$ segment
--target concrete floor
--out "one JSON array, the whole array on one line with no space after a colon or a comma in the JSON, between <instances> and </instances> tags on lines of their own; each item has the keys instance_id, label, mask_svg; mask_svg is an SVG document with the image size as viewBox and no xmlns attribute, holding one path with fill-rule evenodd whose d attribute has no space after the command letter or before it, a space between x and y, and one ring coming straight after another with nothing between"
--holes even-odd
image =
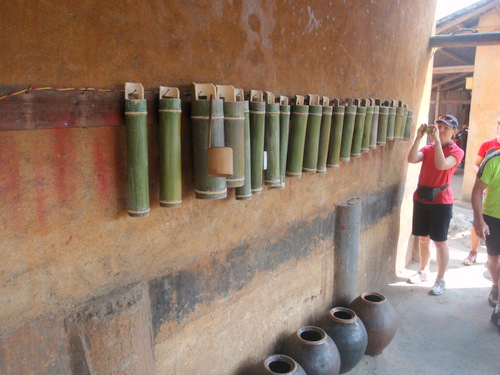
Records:
<instances>
[{"instance_id":1,"label":"concrete floor","mask_svg":"<svg viewBox=\"0 0 500 375\"><path fill-rule=\"evenodd\" d=\"M435 249L433 249L430 280L418 285L407 284L406 279L419 269L418 263L412 263L390 284L380 291L393 305L400 315L399 327L395 337L383 353L376 357L364 356L361 362L347 374L352 375L384 375L388 374L407 375L421 374L430 375L500 374L500 334L490 321L492 310L487 301L491 285L490 277L485 265L487 257L484 242L480 245L477 264L469 267L462 265L462 261L467 255L470 249L470 231L463 231L457 228L449 234L450 262L446 276L447 288L442 296L430 296L427 291L432 287L436 274ZM454 207L454 220L472 222L472 211L469 204L457 201ZM455 182L459 183L460 170ZM454 189L456 197L458 192Z\"/></svg>"}]
</instances>

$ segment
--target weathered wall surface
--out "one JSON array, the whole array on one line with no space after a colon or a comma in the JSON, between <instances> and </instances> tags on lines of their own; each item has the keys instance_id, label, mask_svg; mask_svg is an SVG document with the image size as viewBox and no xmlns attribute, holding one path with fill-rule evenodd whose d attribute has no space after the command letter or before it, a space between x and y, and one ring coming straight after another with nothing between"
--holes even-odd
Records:
<instances>
[{"instance_id":1,"label":"weathered wall surface","mask_svg":"<svg viewBox=\"0 0 500 375\"><path fill-rule=\"evenodd\" d=\"M224 201L195 200L193 189L188 96L183 94L183 203L177 210L158 206L158 131L156 125L149 126L151 216L139 220L127 217L127 180L124 126L108 127L93 123L93 127L0 131L0 359L0 372L8 374L36 372L42 374L92 374L116 368L123 374L144 372L200 374L212 374L229 373L248 368L272 352L284 337L304 324L310 324L329 311L333 293L333 239L336 204L356 196L363 200L358 291L375 288L393 277L409 141L392 141L321 175L305 175L300 179L287 179L285 190L266 189L246 202L235 200L232 189ZM35 86L122 88L125 81L142 83L147 90L155 90L161 85L178 86L184 94L191 82L210 82L271 91L280 96L313 93L333 97L373 97L404 100L419 118L425 86L430 56L427 42L433 27L434 1L248 1L155 1L147 3L93 0L84 2L21 1L0 3L0 19L4 38L0 44L2 85L20 88ZM109 351L108 344L122 341L122 351ZM37 93L24 94L30 101Z\"/></svg>"},{"instance_id":2,"label":"weathered wall surface","mask_svg":"<svg viewBox=\"0 0 500 375\"><path fill-rule=\"evenodd\" d=\"M482 143L496 137L496 121L500 116L500 108L498 104L498 89L500 82L500 46L484 46L476 48L476 54L471 102L470 124L464 173L464 179L461 200L470 201L472 189L476 177L472 169L473 162ZM488 32L500 30L500 17L495 9L494 10L481 17L478 25L479 31Z\"/></svg>"}]
</instances>

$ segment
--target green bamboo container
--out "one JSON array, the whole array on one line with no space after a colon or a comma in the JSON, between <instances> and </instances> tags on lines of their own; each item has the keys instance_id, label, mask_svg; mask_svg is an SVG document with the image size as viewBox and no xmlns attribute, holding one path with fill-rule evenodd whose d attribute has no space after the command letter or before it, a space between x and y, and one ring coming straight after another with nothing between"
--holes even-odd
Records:
<instances>
[{"instance_id":1,"label":"green bamboo container","mask_svg":"<svg viewBox=\"0 0 500 375\"><path fill-rule=\"evenodd\" d=\"M406 122L405 126L404 139L405 140L410 140L411 132L412 128L413 116L413 111L409 110L408 110Z\"/></svg>"},{"instance_id":2,"label":"green bamboo container","mask_svg":"<svg viewBox=\"0 0 500 375\"><path fill-rule=\"evenodd\" d=\"M280 98L280 186L277 186L278 189L283 189L285 186L286 169L289 137L290 119L291 106L288 103L288 98L282 95Z\"/></svg>"},{"instance_id":3,"label":"green bamboo container","mask_svg":"<svg viewBox=\"0 0 500 375\"><path fill-rule=\"evenodd\" d=\"M326 173L327 161L330 138L331 130L332 119L333 109L329 102L329 98L323 96L323 102L320 133L319 142L318 159L317 166L317 173Z\"/></svg>"},{"instance_id":4,"label":"green bamboo container","mask_svg":"<svg viewBox=\"0 0 500 375\"><path fill-rule=\"evenodd\" d=\"M354 130L357 108L355 105L348 103L345 109L344 124L342 135L342 140L340 154L340 161L350 161L351 152L353 141Z\"/></svg>"},{"instance_id":5,"label":"green bamboo container","mask_svg":"<svg viewBox=\"0 0 500 375\"><path fill-rule=\"evenodd\" d=\"M366 114L363 134L361 148L361 152L368 152L370 148L370 144L371 134L373 115L373 111L374 109L370 100L366 98L365 102L366 110Z\"/></svg>"},{"instance_id":6,"label":"green bamboo container","mask_svg":"<svg viewBox=\"0 0 500 375\"><path fill-rule=\"evenodd\" d=\"M361 147L363 135L367 109L358 102L358 106L356 108L356 114L354 128L353 138L351 150L351 156L355 158L360 157L361 153Z\"/></svg>"},{"instance_id":7,"label":"green bamboo container","mask_svg":"<svg viewBox=\"0 0 500 375\"><path fill-rule=\"evenodd\" d=\"M377 140L379 121L379 112L380 108L379 105L374 104L373 108L373 112L372 123L371 131L369 148L374 150L377 146Z\"/></svg>"},{"instance_id":8,"label":"green bamboo container","mask_svg":"<svg viewBox=\"0 0 500 375\"><path fill-rule=\"evenodd\" d=\"M385 146L386 145L387 133L388 122L389 112L389 107L384 105L380 105L379 108L379 122L377 140L377 145Z\"/></svg>"},{"instance_id":9,"label":"green bamboo container","mask_svg":"<svg viewBox=\"0 0 500 375\"><path fill-rule=\"evenodd\" d=\"M390 140L388 141L394 140L395 125L396 113L396 107L390 106L389 105L387 132L386 140Z\"/></svg>"},{"instance_id":10,"label":"green bamboo container","mask_svg":"<svg viewBox=\"0 0 500 375\"><path fill-rule=\"evenodd\" d=\"M404 112L402 125L400 133L400 139L403 140L404 140L404 137L406 124L408 113L408 107L407 105L403 103L404 107Z\"/></svg>"},{"instance_id":11,"label":"green bamboo container","mask_svg":"<svg viewBox=\"0 0 500 375\"><path fill-rule=\"evenodd\" d=\"M314 95L308 94L309 111L304 148L303 165L302 171L308 173L316 173L317 169L320 133L321 129L322 112L323 108L320 104L319 95Z\"/></svg>"},{"instance_id":12,"label":"green bamboo container","mask_svg":"<svg viewBox=\"0 0 500 375\"><path fill-rule=\"evenodd\" d=\"M223 100L217 99L217 93L215 85L211 84L200 84L192 83L192 90L191 119L192 126L194 189L196 198L208 200L223 199L227 197L226 177L213 177L208 175L208 157L210 118L210 95L213 99L212 104L211 147L224 147L224 123Z\"/></svg>"},{"instance_id":13,"label":"green bamboo container","mask_svg":"<svg viewBox=\"0 0 500 375\"><path fill-rule=\"evenodd\" d=\"M244 185L235 189L235 198L238 200L250 200L252 196L251 185L251 155L250 132L250 124L249 103L246 99L244 102L244 150L245 172L245 178Z\"/></svg>"},{"instance_id":14,"label":"green bamboo container","mask_svg":"<svg viewBox=\"0 0 500 375\"><path fill-rule=\"evenodd\" d=\"M338 168L339 164L341 145L343 133L344 120L345 112L345 107L341 105L339 100L335 98L334 103L332 121L332 128L330 136L329 149L327 160L327 166L331 168Z\"/></svg>"},{"instance_id":15,"label":"green bamboo container","mask_svg":"<svg viewBox=\"0 0 500 375\"><path fill-rule=\"evenodd\" d=\"M272 187L278 187L281 185L280 174L280 118L280 104L275 102L275 98L274 94L270 92L266 92L266 97L267 101L266 103L265 126L265 149L267 153L267 167L265 171L265 184Z\"/></svg>"},{"instance_id":16,"label":"green bamboo container","mask_svg":"<svg viewBox=\"0 0 500 375\"><path fill-rule=\"evenodd\" d=\"M159 93L159 123L160 165L160 191L159 202L161 207L179 207L182 201L182 175L181 152L181 114L182 110L181 105L180 93L178 88L160 86Z\"/></svg>"},{"instance_id":17,"label":"green bamboo container","mask_svg":"<svg viewBox=\"0 0 500 375\"><path fill-rule=\"evenodd\" d=\"M144 89L142 85L138 83L131 83L127 82L125 85L125 110L126 134L127 156L128 178L128 215L132 217L144 217L150 215L149 188L148 163L148 142L147 119L147 102L144 98ZM131 96L138 97L138 99L131 99Z\"/></svg>"},{"instance_id":18,"label":"green bamboo container","mask_svg":"<svg viewBox=\"0 0 500 375\"><path fill-rule=\"evenodd\" d=\"M405 112L405 108L403 107L398 107L400 106L396 107L395 121L394 134L394 138L399 140L403 138L402 135L402 129L404 129L403 125L404 123Z\"/></svg>"},{"instance_id":19,"label":"green bamboo container","mask_svg":"<svg viewBox=\"0 0 500 375\"><path fill-rule=\"evenodd\" d=\"M227 188L234 188L243 186L245 177L244 150L244 105L243 100L237 101L236 89L230 85L216 85L217 92L219 99L223 99L224 121L224 141L225 147L231 148L233 153L233 174L225 179Z\"/></svg>"},{"instance_id":20,"label":"green bamboo container","mask_svg":"<svg viewBox=\"0 0 500 375\"><path fill-rule=\"evenodd\" d=\"M304 97L300 95L296 95L295 99L295 103L292 107L289 140L289 144L287 158L287 164L286 175L290 177L301 178L306 134L308 120L309 106L304 104Z\"/></svg>"},{"instance_id":21,"label":"green bamboo container","mask_svg":"<svg viewBox=\"0 0 500 375\"><path fill-rule=\"evenodd\" d=\"M265 112L266 104L263 100L263 93L259 90L251 90L250 103L250 130L251 152L251 180L252 194L260 194L263 190L262 186L263 182L264 149L265 129Z\"/></svg>"}]
</instances>

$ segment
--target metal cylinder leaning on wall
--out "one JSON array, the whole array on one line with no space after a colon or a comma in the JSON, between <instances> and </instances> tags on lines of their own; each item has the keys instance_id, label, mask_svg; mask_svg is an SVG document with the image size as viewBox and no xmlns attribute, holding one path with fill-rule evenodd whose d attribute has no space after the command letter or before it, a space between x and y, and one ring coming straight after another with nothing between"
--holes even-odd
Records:
<instances>
[{"instance_id":1,"label":"metal cylinder leaning on wall","mask_svg":"<svg viewBox=\"0 0 500 375\"><path fill-rule=\"evenodd\" d=\"M366 108L363 104L361 100L357 99L355 100L356 110L356 114L354 128L353 138L351 150L351 156L357 158L355 157L360 157L361 153L361 146L363 135L366 116Z\"/></svg>"},{"instance_id":2,"label":"metal cylinder leaning on wall","mask_svg":"<svg viewBox=\"0 0 500 375\"><path fill-rule=\"evenodd\" d=\"M322 100L322 109L321 126L319 140L318 158L317 167L317 173L326 173L326 168L330 137L331 129L333 107L330 105L330 101L328 97L324 96Z\"/></svg>"},{"instance_id":3,"label":"metal cylinder leaning on wall","mask_svg":"<svg viewBox=\"0 0 500 375\"><path fill-rule=\"evenodd\" d=\"M263 190L262 186L263 180L264 145L265 127L265 112L266 104L263 99L263 93L259 90L251 90L250 97L250 131L251 153L251 188L252 194L260 194Z\"/></svg>"},{"instance_id":4,"label":"metal cylinder leaning on wall","mask_svg":"<svg viewBox=\"0 0 500 375\"><path fill-rule=\"evenodd\" d=\"M413 116L413 111L409 110L408 110L405 127L404 138L404 140L410 140L411 132L412 128Z\"/></svg>"},{"instance_id":5,"label":"metal cylinder leaning on wall","mask_svg":"<svg viewBox=\"0 0 500 375\"><path fill-rule=\"evenodd\" d=\"M252 196L251 187L251 156L250 133L250 123L249 104L249 100L244 100L244 155L244 161L245 165L244 169L245 173L245 178L243 186L235 188L235 200L250 200ZM242 89L237 89L238 94L244 99L244 93Z\"/></svg>"},{"instance_id":6,"label":"metal cylinder leaning on wall","mask_svg":"<svg viewBox=\"0 0 500 375\"><path fill-rule=\"evenodd\" d=\"M148 155L147 107L147 102L144 98L144 87L139 83L129 83L128 81L125 85L125 111L126 133L127 155L128 179L128 215L132 217L144 217L150 215L149 194ZM139 99L130 99L134 96Z\"/></svg>"},{"instance_id":7,"label":"metal cylinder leaning on wall","mask_svg":"<svg viewBox=\"0 0 500 375\"><path fill-rule=\"evenodd\" d=\"M377 140L377 145L383 146L386 145L387 131L388 122L389 108L388 106L382 103L381 103L379 99L376 99L376 101L379 105L379 122Z\"/></svg>"},{"instance_id":8,"label":"metal cylinder leaning on wall","mask_svg":"<svg viewBox=\"0 0 500 375\"><path fill-rule=\"evenodd\" d=\"M280 122L279 118L280 112L280 104L275 102L275 98L274 94L270 92L265 93L266 104L265 127L265 149L267 153L267 167L265 171L265 184L272 187L278 187L281 185L280 174Z\"/></svg>"},{"instance_id":9,"label":"metal cylinder leaning on wall","mask_svg":"<svg viewBox=\"0 0 500 375\"><path fill-rule=\"evenodd\" d=\"M372 104L373 108L373 113L371 131L369 147L371 149L375 149L377 146L377 140L379 121L379 111L380 109L379 105L376 105L375 100L371 99Z\"/></svg>"},{"instance_id":10,"label":"metal cylinder leaning on wall","mask_svg":"<svg viewBox=\"0 0 500 375\"><path fill-rule=\"evenodd\" d=\"M341 105L339 99L334 99L333 104L333 108L332 127L330 135L329 148L327 160L327 167L332 168L338 168L339 166L341 143L343 135L344 120L345 112L345 107Z\"/></svg>"},{"instance_id":11,"label":"metal cylinder leaning on wall","mask_svg":"<svg viewBox=\"0 0 500 375\"><path fill-rule=\"evenodd\" d=\"M280 185L274 188L282 189L285 187L286 165L287 161L288 145L289 135L290 119L290 115L291 107L288 103L288 98L285 96L280 96L280 157Z\"/></svg>"},{"instance_id":12,"label":"metal cylinder leaning on wall","mask_svg":"<svg viewBox=\"0 0 500 375\"><path fill-rule=\"evenodd\" d=\"M294 104L292 107L288 150L287 159L286 176L300 178L302 174L302 170L304 154L305 140L308 121L309 106L304 104L304 97L300 95L296 95Z\"/></svg>"},{"instance_id":13,"label":"metal cylinder leaning on wall","mask_svg":"<svg viewBox=\"0 0 500 375\"><path fill-rule=\"evenodd\" d=\"M224 120L224 141L225 147L230 147L233 152L233 172L232 176L226 177L226 184L227 188L232 188L244 186L245 173L244 154L244 107L243 98L237 97L235 88L230 85L216 85L218 98L223 100Z\"/></svg>"},{"instance_id":14,"label":"metal cylinder leaning on wall","mask_svg":"<svg viewBox=\"0 0 500 375\"><path fill-rule=\"evenodd\" d=\"M396 108L395 120L394 137L396 139L402 139L402 132L404 120L405 111L405 107L401 106L404 104L401 102L399 102L397 107Z\"/></svg>"},{"instance_id":15,"label":"metal cylinder leaning on wall","mask_svg":"<svg viewBox=\"0 0 500 375\"><path fill-rule=\"evenodd\" d=\"M394 101L390 102L386 102L389 108L387 130L386 140L394 140L395 121L396 117L396 108L394 105Z\"/></svg>"},{"instance_id":16,"label":"metal cylinder leaning on wall","mask_svg":"<svg viewBox=\"0 0 500 375\"><path fill-rule=\"evenodd\" d=\"M308 118L305 141L303 163L302 171L308 173L316 173L318 160L319 140L321 127L322 107L320 104L320 99L319 95L308 94L309 113Z\"/></svg>"},{"instance_id":17,"label":"metal cylinder leaning on wall","mask_svg":"<svg viewBox=\"0 0 500 375\"><path fill-rule=\"evenodd\" d=\"M366 108L366 114L363 134L361 148L361 152L368 152L369 150L369 146L371 134L373 114L373 107L370 99L364 99L364 104Z\"/></svg>"},{"instance_id":18,"label":"metal cylinder leaning on wall","mask_svg":"<svg viewBox=\"0 0 500 375\"><path fill-rule=\"evenodd\" d=\"M354 128L357 107L352 104L353 100L349 98L345 109L344 124L344 129L343 129L341 146L340 155L340 161L349 161L350 159L352 144L353 140Z\"/></svg>"},{"instance_id":19,"label":"metal cylinder leaning on wall","mask_svg":"<svg viewBox=\"0 0 500 375\"><path fill-rule=\"evenodd\" d=\"M226 177L212 177L208 175L208 157L210 118L210 95L213 98L212 103L211 146L218 147L224 147L224 130L223 101L217 98L216 86L210 83L206 84L199 84L193 83L191 86L192 92L191 117L193 148L193 165L195 197L198 199L214 200L227 198Z\"/></svg>"},{"instance_id":20,"label":"metal cylinder leaning on wall","mask_svg":"<svg viewBox=\"0 0 500 375\"><path fill-rule=\"evenodd\" d=\"M182 174L181 151L181 104L180 93L178 88L160 86L159 91L159 122L160 166L160 189L159 204L163 207L178 207L182 201Z\"/></svg>"}]
</instances>

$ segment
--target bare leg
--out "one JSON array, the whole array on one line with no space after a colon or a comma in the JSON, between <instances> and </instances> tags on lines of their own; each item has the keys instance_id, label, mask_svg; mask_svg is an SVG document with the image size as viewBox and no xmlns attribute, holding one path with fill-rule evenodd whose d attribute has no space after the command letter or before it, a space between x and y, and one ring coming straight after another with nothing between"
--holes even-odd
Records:
<instances>
[{"instance_id":1,"label":"bare leg","mask_svg":"<svg viewBox=\"0 0 500 375\"><path fill-rule=\"evenodd\" d=\"M420 266L421 270L428 272L431 257L430 246L431 241L429 236L419 236L419 248Z\"/></svg>"},{"instance_id":2,"label":"bare leg","mask_svg":"<svg viewBox=\"0 0 500 375\"><path fill-rule=\"evenodd\" d=\"M499 285L500 281L500 256L494 256L488 255L488 260L486 265L489 271L492 278L492 283L495 284Z\"/></svg>"},{"instance_id":3,"label":"bare leg","mask_svg":"<svg viewBox=\"0 0 500 375\"><path fill-rule=\"evenodd\" d=\"M471 230L471 249L472 251L477 252L479 245L480 241L480 237L476 234L475 227L472 227Z\"/></svg>"},{"instance_id":4,"label":"bare leg","mask_svg":"<svg viewBox=\"0 0 500 375\"><path fill-rule=\"evenodd\" d=\"M447 269L449 260L449 248L447 242L447 241L440 242L438 241L434 241L436 247L438 271L437 278L438 279L444 278L445 273Z\"/></svg>"}]
</instances>

